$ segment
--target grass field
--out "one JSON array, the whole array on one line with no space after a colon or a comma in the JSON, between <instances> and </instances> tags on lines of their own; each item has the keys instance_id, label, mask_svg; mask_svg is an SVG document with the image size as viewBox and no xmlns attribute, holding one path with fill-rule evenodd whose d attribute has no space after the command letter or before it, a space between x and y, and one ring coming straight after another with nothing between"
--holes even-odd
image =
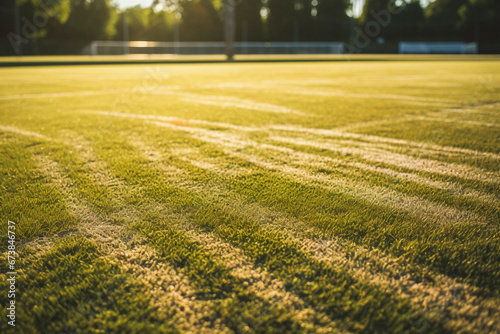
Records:
<instances>
[{"instance_id":1,"label":"grass field","mask_svg":"<svg viewBox=\"0 0 500 334\"><path fill-rule=\"evenodd\" d=\"M7 221L15 221L16 251L16 332L23 333L461 333L500 333L500 59L459 60L451 61L374 61L303 63L198 64L32 67L0 68L0 201L1 219L0 298L2 305L8 305ZM12 329L3 313L0 332Z\"/></svg>"}]
</instances>

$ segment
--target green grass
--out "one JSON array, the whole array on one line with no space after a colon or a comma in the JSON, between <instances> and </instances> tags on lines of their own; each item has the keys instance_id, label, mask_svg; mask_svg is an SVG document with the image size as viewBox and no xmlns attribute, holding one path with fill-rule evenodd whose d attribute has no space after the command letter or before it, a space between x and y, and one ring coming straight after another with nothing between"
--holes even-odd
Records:
<instances>
[{"instance_id":1,"label":"green grass","mask_svg":"<svg viewBox=\"0 0 500 334\"><path fill-rule=\"evenodd\" d=\"M16 330L27 333L62 332L101 332L112 333L135 332L151 333L155 332L168 333L176 333L174 324L149 304L149 293L140 282L136 281L124 272L115 264L110 263L100 257L98 245L88 240L71 237L61 239L55 248L42 255L30 254L31 256L18 265L27 268L20 273L17 287L22 293L17 303L18 319ZM3 330L7 330L8 325L4 322L0 325ZM6 296L2 294L2 303L8 303ZM2 280L2 288L6 289L7 283ZM6 266L2 266L2 270L7 270ZM27 256L29 250L25 249Z\"/></svg>"},{"instance_id":2,"label":"green grass","mask_svg":"<svg viewBox=\"0 0 500 334\"><path fill-rule=\"evenodd\" d=\"M61 193L54 187L46 184L44 177L39 174L31 158L29 148L42 144L38 142L33 142L21 137L19 141L13 138L0 147L2 158L0 163L1 183L0 181L2 219L7 219L18 223L16 233L18 238L24 240L44 235L49 235L63 231L72 226L76 221L67 210ZM5 245L8 240L5 233L0 238Z\"/></svg>"},{"instance_id":3,"label":"green grass","mask_svg":"<svg viewBox=\"0 0 500 334\"><path fill-rule=\"evenodd\" d=\"M0 218L6 232L7 220L16 221L17 271L17 329L21 332L180 332L289 333L343 331L357 333L500 332L496 319L500 316L500 103L500 61L491 58L395 57L381 61L361 61L356 62L81 66L0 68ZM2 253L2 291L6 290L7 257ZM7 232L0 239L6 250ZM3 321L1 330L13 330ZM9 301L2 292L2 305Z\"/></svg>"}]
</instances>

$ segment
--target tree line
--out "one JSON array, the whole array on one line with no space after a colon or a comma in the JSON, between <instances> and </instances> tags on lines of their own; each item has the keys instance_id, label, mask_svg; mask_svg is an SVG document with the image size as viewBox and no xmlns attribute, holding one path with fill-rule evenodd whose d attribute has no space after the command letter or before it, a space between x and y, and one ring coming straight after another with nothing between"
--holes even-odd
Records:
<instances>
[{"instance_id":1,"label":"tree line","mask_svg":"<svg viewBox=\"0 0 500 334\"><path fill-rule=\"evenodd\" d=\"M14 0L9 0L8 6L0 8L0 33L2 38L0 54L7 54L15 51L15 46L31 48L31 52L44 52L36 49L36 45L49 45L55 53L71 53L93 40L120 40L173 41L220 41L224 40L223 23L223 1L230 1L236 8L236 41L342 41L348 43L368 37L371 45L395 43L402 40L449 41L475 41L486 50L497 50L500 42L500 0L435 0L423 9L419 0L365 0L362 15L354 19L352 12L352 2L348 0L155 0L150 8L137 7L120 10L109 0L18 0L17 14ZM16 30L16 21L21 22Z\"/></svg>"}]
</instances>

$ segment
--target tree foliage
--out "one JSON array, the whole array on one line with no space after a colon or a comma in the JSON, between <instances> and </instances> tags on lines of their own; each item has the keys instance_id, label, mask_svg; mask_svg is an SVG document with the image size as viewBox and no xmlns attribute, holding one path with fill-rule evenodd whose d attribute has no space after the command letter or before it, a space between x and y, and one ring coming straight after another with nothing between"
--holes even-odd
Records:
<instances>
[{"instance_id":1,"label":"tree foliage","mask_svg":"<svg viewBox=\"0 0 500 334\"><path fill-rule=\"evenodd\" d=\"M55 22L49 27L48 38L62 40L90 41L95 40L106 40L111 38L116 34L115 23L117 20L117 11L112 5L110 0L71 0L71 11L68 19L64 22Z\"/></svg>"},{"instance_id":2,"label":"tree foliage","mask_svg":"<svg viewBox=\"0 0 500 334\"><path fill-rule=\"evenodd\" d=\"M382 24L380 30L370 36L372 41L382 39L395 43L402 40L475 41L482 45L494 45L500 41L500 0L435 0L423 9L419 0L365 0L362 15L356 19L349 17L347 13L351 6L351 0L155 0L150 8L135 7L120 11L111 0L19 0L23 31L22 42L26 43L38 40L59 41L87 43L92 40L122 40L125 36L123 27L127 27L130 40L170 41L174 39L176 27L181 41L220 41L224 40L223 23L223 1L231 1L236 7L236 40L257 41L351 41L355 27L363 32L370 24L373 30L374 22L380 24L380 13L386 11L391 6L398 10L387 17L387 24ZM0 32L4 37L15 30L14 15L14 0L9 0L9 4L0 15ZM6 37L4 44L9 44Z\"/></svg>"}]
</instances>

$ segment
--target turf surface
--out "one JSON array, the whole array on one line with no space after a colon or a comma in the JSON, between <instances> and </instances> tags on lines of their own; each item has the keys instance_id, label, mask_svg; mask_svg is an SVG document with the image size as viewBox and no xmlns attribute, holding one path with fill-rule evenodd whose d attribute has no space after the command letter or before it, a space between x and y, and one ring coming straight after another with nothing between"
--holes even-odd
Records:
<instances>
[{"instance_id":1,"label":"turf surface","mask_svg":"<svg viewBox=\"0 0 500 334\"><path fill-rule=\"evenodd\" d=\"M386 61L267 63L21 67L0 69L0 212L3 229L0 241L7 250L7 220L16 222L17 259L16 330L23 333L71 332L158 333L194 332L199 333L395 333L465 333L500 332L500 232L500 61L493 58L418 59L399 57ZM8 292L6 251L1 255L1 291ZM11 301L1 292L2 306ZM13 328L1 321L2 332Z\"/></svg>"}]
</instances>

